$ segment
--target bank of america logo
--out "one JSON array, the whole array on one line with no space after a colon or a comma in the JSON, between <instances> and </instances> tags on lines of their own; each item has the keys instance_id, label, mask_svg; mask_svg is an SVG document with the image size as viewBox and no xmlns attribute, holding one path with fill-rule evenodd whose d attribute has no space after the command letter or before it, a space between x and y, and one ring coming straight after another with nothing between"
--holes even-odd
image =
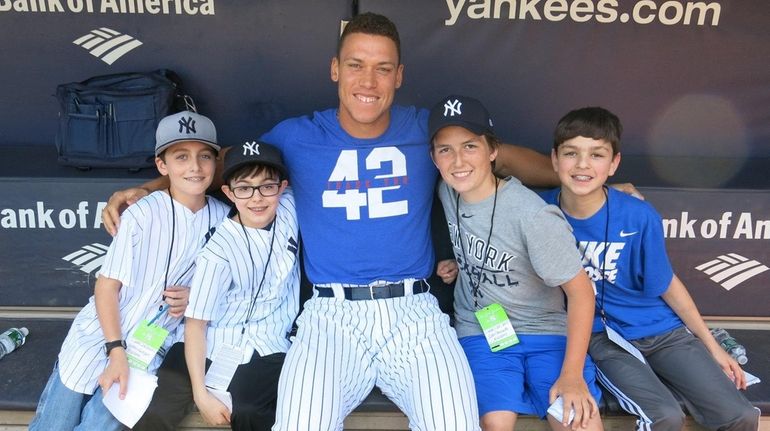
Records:
<instances>
[{"instance_id":1,"label":"bank of america logo","mask_svg":"<svg viewBox=\"0 0 770 431\"><path fill-rule=\"evenodd\" d=\"M97 243L91 243L93 244L83 246L82 248L62 258L62 259L80 267L79 269L84 272L89 274L99 269L104 261L108 247L109 246Z\"/></svg>"},{"instance_id":2,"label":"bank of america logo","mask_svg":"<svg viewBox=\"0 0 770 431\"><path fill-rule=\"evenodd\" d=\"M142 45L142 42L129 35L122 34L114 30L104 27L93 30L89 33L73 41L74 44L80 46L85 49L92 55L111 65L118 59L132 50Z\"/></svg>"},{"instance_id":3,"label":"bank of america logo","mask_svg":"<svg viewBox=\"0 0 770 431\"><path fill-rule=\"evenodd\" d=\"M765 265L759 262L734 253L719 256L715 259L697 266L695 269L704 273L709 276L711 280L719 284L728 291L753 277L770 269Z\"/></svg>"}]
</instances>

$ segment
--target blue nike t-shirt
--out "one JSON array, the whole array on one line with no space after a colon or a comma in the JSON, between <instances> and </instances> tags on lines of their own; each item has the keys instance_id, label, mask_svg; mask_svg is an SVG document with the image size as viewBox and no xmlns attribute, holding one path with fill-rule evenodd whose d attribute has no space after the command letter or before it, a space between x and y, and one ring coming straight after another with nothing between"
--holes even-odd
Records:
<instances>
[{"instance_id":1,"label":"blue nike t-shirt","mask_svg":"<svg viewBox=\"0 0 770 431\"><path fill-rule=\"evenodd\" d=\"M283 121L263 136L263 140L280 148L290 173L290 181L294 190L299 224L304 246L305 266L308 277L314 284L331 283L367 284L377 280L396 281L408 278L427 278L433 270L434 257L430 234L430 213L437 172L430 158L427 131L428 111L409 107L392 106L389 127L381 136L371 139L355 139L340 127L336 108Z\"/></svg>"},{"instance_id":2,"label":"blue nike t-shirt","mask_svg":"<svg viewBox=\"0 0 770 431\"><path fill-rule=\"evenodd\" d=\"M597 289L596 310L593 332L605 330L599 313L603 305L608 325L629 340L662 334L682 326L683 322L660 296L667 291L673 277L673 272L666 252L661 217L649 203L610 188L607 201L603 207L588 219L577 219L565 214L565 218L573 228L578 247L583 260L583 266ZM557 205L560 188L542 194L544 201Z\"/></svg>"}]
</instances>

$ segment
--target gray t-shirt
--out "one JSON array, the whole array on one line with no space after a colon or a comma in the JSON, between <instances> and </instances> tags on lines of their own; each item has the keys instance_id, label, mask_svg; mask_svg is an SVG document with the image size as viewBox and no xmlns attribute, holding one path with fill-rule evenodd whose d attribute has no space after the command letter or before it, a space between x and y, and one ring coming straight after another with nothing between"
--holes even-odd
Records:
<instances>
[{"instance_id":1,"label":"gray t-shirt","mask_svg":"<svg viewBox=\"0 0 770 431\"><path fill-rule=\"evenodd\" d=\"M566 335L566 317L565 296L559 286L575 277L583 268L571 229L558 207L547 204L536 194L511 177L498 190L490 243L487 247L494 200L494 195L478 203L470 204L463 201L443 180L439 187L439 196L444 207L454 251L460 269L455 291L456 329L459 337L482 334L481 328L474 314L474 297L471 289L480 281L478 300L479 309L496 302L504 308L516 332L520 334L553 334ZM482 271L482 257L488 255Z\"/></svg>"}]
</instances>

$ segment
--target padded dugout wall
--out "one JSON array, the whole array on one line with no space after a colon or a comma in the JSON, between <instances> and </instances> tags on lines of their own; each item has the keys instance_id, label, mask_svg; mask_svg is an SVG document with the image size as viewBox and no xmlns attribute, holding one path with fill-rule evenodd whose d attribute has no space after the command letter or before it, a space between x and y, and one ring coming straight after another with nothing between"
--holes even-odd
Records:
<instances>
[{"instance_id":1,"label":"padded dugout wall","mask_svg":"<svg viewBox=\"0 0 770 431\"><path fill-rule=\"evenodd\" d=\"M627 0L348 0L318 1L153 0L0 0L0 127L0 145L52 145L56 126L57 105L52 95L57 84L81 80L95 75L167 67L179 73L202 111L214 117L225 143L251 139L284 118L336 104L335 89L328 72L341 19L348 18L355 3L361 11L373 10L388 15L400 26L407 75L397 100L429 107L449 91L474 95L485 101L497 120L499 133L507 140L547 152L556 120L572 107L601 104L618 113L626 127L623 153L629 162L619 175L641 185L767 188L770 180L756 171L770 166L770 81L767 60L770 56L770 15L764 0Z\"/></svg>"},{"instance_id":2,"label":"padded dugout wall","mask_svg":"<svg viewBox=\"0 0 770 431\"><path fill-rule=\"evenodd\" d=\"M717 25L683 24L666 25L658 15L651 23L620 22L620 15L644 4L637 14L645 19L655 9L669 11L662 18L672 23L685 1L623 1L615 23L599 23L595 12L553 21L545 18L544 7L560 1L362 0L358 9L386 13L398 24L402 38L406 78L396 100L428 107L449 91L481 97L493 113L502 138L547 152L554 122L569 109L588 104L603 104L620 115L626 127L620 177L642 185L713 187L718 189L645 189L668 224L670 257L704 314L768 316L770 271L759 271L770 264L770 180L766 170L770 167L770 19L765 2L757 0L701 2L721 7ZM200 108L216 121L224 144L250 140L282 118L336 105L336 90L328 75L341 19L349 17L352 1L263 1L165 0L156 3L170 5L169 14L148 11L156 0L0 0L0 169L0 285L5 305L83 305L92 291L94 260L110 239L96 222L99 206L114 189L141 182L151 171L135 175L124 172L85 172L56 167L53 146L57 105L52 95L58 83L81 80L94 75L167 67L178 72ZM73 42L104 27L143 42L109 64L103 60L112 50L93 53L99 42L86 48ZM32 5L62 5L63 11L17 11ZM608 5L610 1L565 0L564 5ZM144 5L144 12L120 13L120 5ZM541 19L521 15L521 8L534 7ZM213 14L203 14L204 5L213 5ZM502 18L494 18L497 4ZM33 145L40 150L21 151ZM508 18L512 4L515 18Z\"/></svg>"}]
</instances>

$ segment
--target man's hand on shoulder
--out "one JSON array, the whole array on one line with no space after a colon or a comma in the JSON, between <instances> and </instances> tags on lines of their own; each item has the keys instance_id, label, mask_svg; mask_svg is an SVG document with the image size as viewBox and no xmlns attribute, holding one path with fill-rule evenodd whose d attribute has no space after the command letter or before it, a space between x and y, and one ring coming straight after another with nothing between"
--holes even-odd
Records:
<instances>
[{"instance_id":1,"label":"man's hand on shoulder","mask_svg":"<svg viewBox=\"0 0 770 431\"><path fill-rule=\"evenodd\" d=\"M637 190L633 184L629 183L618 183L616 184L611 184L610 186L617 190L635 197L642 200L645 200L644 196Z\"/></svg>"},{"instance_id":2,"label":"man's hand on shoulder","mask_svg":"<svg viewBox=\"0 0 770 431\"><path fill-rule=\"evenodd\" d=\"M134 204L140 199L148 195L149 191L142 187L136 187L114 192L109 199L107 204L102 213L102 221L105 229L111 236L115 236L120 222L120 214L130 205Z\"/></svg>"}]
</instances>

